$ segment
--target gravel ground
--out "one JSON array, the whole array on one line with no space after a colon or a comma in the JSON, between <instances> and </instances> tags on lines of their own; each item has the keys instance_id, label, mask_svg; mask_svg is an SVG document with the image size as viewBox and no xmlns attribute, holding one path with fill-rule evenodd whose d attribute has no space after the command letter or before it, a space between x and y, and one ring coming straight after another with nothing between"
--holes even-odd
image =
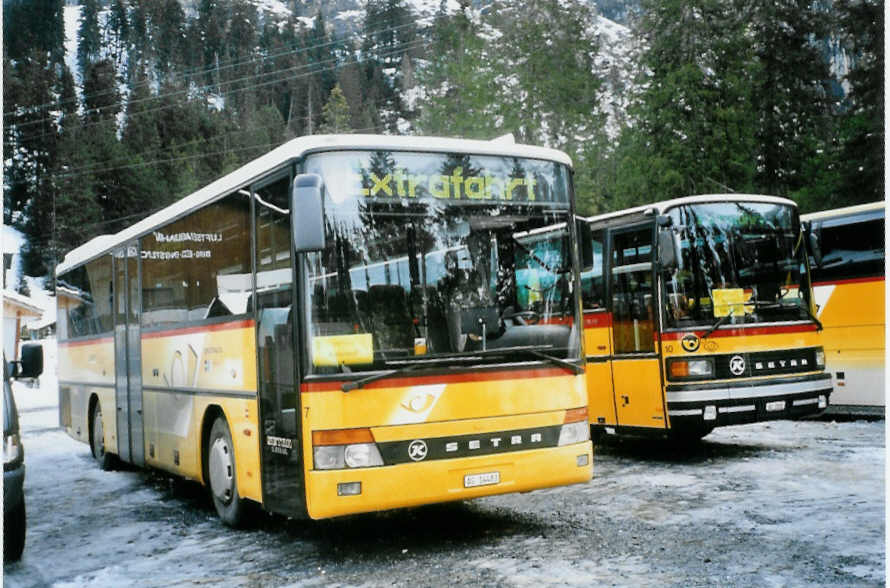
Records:
<instances>
[{"instance_id":1,"label":"gravel ground","mask_svg":"<svg viewBox=\"0 0 890 588\"><path fill-rule=\"evenodd\" d=\"M29 390L16 382L26 448L28 535L23 561L3 566L6 586L187 586L224 584L228 586L381 585L439 586L638 585L714 586L885 585L885 422L778 422L717 429L698 446L680 447L659 442L625 441L595 447L595 480L583 485L320 522L293 521L258 513L255 528L239 532L222 526L200 486L139 470L99 472L86 445L74 442L59 429L51 390Z\"/></svg>"}]
</instances>

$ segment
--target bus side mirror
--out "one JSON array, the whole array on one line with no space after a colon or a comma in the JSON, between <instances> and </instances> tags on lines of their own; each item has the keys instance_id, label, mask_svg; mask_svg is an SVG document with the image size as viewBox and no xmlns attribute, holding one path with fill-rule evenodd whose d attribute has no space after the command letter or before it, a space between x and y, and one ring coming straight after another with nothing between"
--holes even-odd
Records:
<instances>
[{"instance_id":1,"label":"bus side mirror","mask_svg":"<svg viewBox=\"0 0 890 588\"><path fill-rule=\"evenodd\" d=\"M673 232L669 229L662 229L657 232L658 260L661 271L671 271L677 268L678 258Z\"/></svg>"},{"instance_id":2,"label":"bus side mirror","mask_svg":"<svg viewBox=\"0 0 890 588\"><path fill-rule=\"evenodd\" d=\"M325 249L325 240L323 202L323 185L321 177L316 174L301 174L294 179L290 206L292 221L293 243L295 252L310 252Z\"/></svg>"},{"instance_id":3,"label":"bus side mirror","mask_svg":"<svg viewBox=\"0 0 890 588\"><path fill-rule=\"evenodd\" d=\"M593 268L594 262L592 236L592 232L588 223L580 218L575 218L576 230L576 234L578 239L579 253L579 259L581 266L581 270L588 270Z\"/></svg>"},{"instance_id":4,"label":"bus side mirror","mask_svg":"<svg viewBox=\"0 0 890 588\"><path fill-rule=\"evenodd\" d=\"M23 344L21 351L21 355L20 368L17 370L16 377L25 378L35 378L39 376L43 373L43 354L42 345L38 344Z\"/></svg>"},{"instance_id":5,"label":"bus side mirror","mask_svg":"<svg viewBox=\"0 0 890 588\"><path fill-rule=\"evenodd\" d=\"M807 245L809 253L818 268L822 268L823 262L819 234L819 229L815 227L810 223L804 225L807 241Z\"/></svg>"}]
</instances>

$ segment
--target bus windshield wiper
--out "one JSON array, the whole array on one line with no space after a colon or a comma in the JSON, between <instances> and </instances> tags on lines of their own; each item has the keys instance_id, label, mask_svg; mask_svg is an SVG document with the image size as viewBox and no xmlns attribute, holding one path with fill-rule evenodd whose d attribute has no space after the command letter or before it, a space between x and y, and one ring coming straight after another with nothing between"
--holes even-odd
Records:
<instances>
[{"instance_id":1,"label":"bus windshield wiper","mask_svg":"<svg viewBox=\"0 0 890 588\"><path fill-rule=\"evenodd\" d=\"M733 313L733 309L729 309L731 310L727 314L720 317L715 322L702 336L701 339L705 339L715 331L730 318L732 317Z\"/></svg>"},{"instance_id":2,"label":"bus windshield wiper","mask_svg":"<svg viewBox=\"0 0 890 588\"><path fill-rule=\"evenodd\" d=\"M387 362L387 366L401 366L396 368L374 373L358 380L349 381L342 384L341 388L343 392L348 392L359 388L378 380L403 374L422 367L455 362L467 362L479 360L492 356L516 354L527 354L547 361L572 371L577 374L581 374L585 371L584 367L563 359L549 355L536 346L516 346L468 352L456 353L431 358L396 360Z\"/></svg>"},{"instance_id":3,"label":"bus windshield wiper","mask_svg":"<svg viewBox=\"0 0 890 588\"><path fill-rule=\"evenodd\" d=\"M539 346L516 346L512 347L508 347L489 349L475 354L481 356L519 354L525 354L533 356L570 370L576 374L581 374L585 372L585 368L569 361L556 357L544 352ZM549 344L545 349L552 348Z\"/></svg>"},{"instance_id":4,"label":"bus windshield wiper","mask_svg":"<svg viewBox=\"0 0 890 588\"><path fill-rule=\"evenodd\" d=\"M341 390L344 392L349 392L356 389L361 388L365 385L381 379L409 372L420 366L413 364L407 366L375 373L360 379L342 383Z\"/></svg>"},{"instance_id":5,"label":"bus windshield wiper","mask_svg":"<svg viewBox=\"0 0 890 588\"><path fill-rule=\"evenodd\" d=\"M746 305L755 306L755 308L766 309L776 309L780 308L785 309L802 309L807 314L808 318L814 322L817 326L817 331L822 331L824 328L821 322L811 311L808 305L800 305L793 303L783 303L779 301L774 302L755 300L751 300L744 303Z\"/></svg>"}]
</instances>

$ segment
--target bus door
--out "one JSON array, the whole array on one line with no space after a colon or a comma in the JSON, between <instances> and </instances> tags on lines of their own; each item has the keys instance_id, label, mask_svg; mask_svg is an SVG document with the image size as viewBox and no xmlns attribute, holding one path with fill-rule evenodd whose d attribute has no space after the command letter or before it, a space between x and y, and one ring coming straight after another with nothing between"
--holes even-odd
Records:
<instances>
[{"instance_id":1,"label":"bus door","mask_svg":"<svg viewBox=\"0 0 890 588\"><path fill-rule=\"evenodd\" d=\"M602 229L590 231L589 244L586 236L581 246L590 248L591 257L584 261L585 265L581 273L584 331L587 357L586 366L588 394L588 406L590 421L593 425L609 426L614 427L617 423L612 381L611 352L611 315L608 311L604 265L606 260L604 237L606 232Z\"/></svg>"},{"instance_id":2,"label":"bus door","mask_svg":"<svg viewBox=\"0 0 890 588\"><path fill-rule=\"evenodd\" d=\"M140 466L144 465L144 442L140 324L139 320L140 298L138 267L139 242L134 241L114 251L114 276L115 316L114 333L115 355L115 398L119 457L124 461Z\"/></svg>"},{"instance_id":3,"label":"bus door","mask_svg":"<svg viewBox=\"0 0 890 588\"><path fill-rule=\"evenodd\" d=\"M612 314L612 369L613 389L618 425L628 427L665 428L666 424L662 392L662 383L659 354L656 345L656 297L653 248L654 228L652 222L609 231L610 291Z\"/></svg>"},{"instance_id":4,"label":"bus door","mask_svg":"<svg viewBox=\"0 0 890 588\"><path fill-rule=\"evenodd\" d=\"M299 314L295 308L294 285L295 270L291 244L290 197L291 174L287 173L272 180L253 187L256 248L255 253L256 285L254 300L257 322L258 385L261 455L261 475L264 509L295 517L306 517L299 425L298 355L295 344Z\"/></svg>"}]
</instances>

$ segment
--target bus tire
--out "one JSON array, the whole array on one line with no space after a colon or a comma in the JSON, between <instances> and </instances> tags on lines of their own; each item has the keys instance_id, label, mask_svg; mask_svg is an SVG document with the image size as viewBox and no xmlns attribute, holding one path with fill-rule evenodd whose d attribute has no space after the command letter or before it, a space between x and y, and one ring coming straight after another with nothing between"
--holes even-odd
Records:
<instances>
[{"instance_id":1,"label":"bus tire","mask_svg":"<svg viewBox=\"0 0 890 588\"><path fill-rule=\"evenodd\" d=\"M26 532L26 513L24 500L21 500L20 504L4 513L4 561L16 561L20 560L24 548Z\"/></svg>"},{"instance_id":2,"label":"bus tire","mask_svg":"<svg viewBox=\"0 0 890 588\"><path fill-rule=\"evenodd\" d=\"M236 466L233 443L227 423L223 416L218 416L213 423L208 441L205 466L208 477L208 485L215 508L221 520L228 526L238 528L244 524L246 507L244 499L239 496L236 475Z\"/></svg>"},{"instance_id":3,"label":"bus tire","mask_svg":"<svg viewBox=\"0 0 890 588\"><path fill-rule=\"evenodd\" d=\"M705 426L679 430L671 430L669 434L671 440L677 443L693 445L699 443L702 439L713 431L714 426Z\"/></svg>"},{"instance_id":4,"label":"bus tire","mask_svg":"<svg viewBox=\"0 0 890 588\"><path fill-rule=\"evenodd\" d=\"M114 455L106 452L104 444L104 428L100 404L97 400L93 405L90 418L90 442L91 452L101 470L106 471L112 470L115 464L114 459Z\"/></svg>"}]
</instances>

